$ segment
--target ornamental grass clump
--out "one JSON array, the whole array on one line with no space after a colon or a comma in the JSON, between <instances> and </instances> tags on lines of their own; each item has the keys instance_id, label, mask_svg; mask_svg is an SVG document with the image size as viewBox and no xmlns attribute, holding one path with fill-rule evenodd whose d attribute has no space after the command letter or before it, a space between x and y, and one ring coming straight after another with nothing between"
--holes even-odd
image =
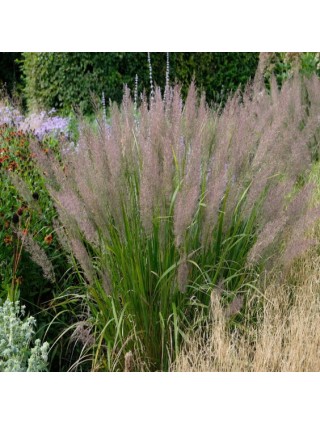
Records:
<instances>
[{"instance_id":1,"label":"ornamental grass clump","mask_svg":"<svg viewBox=\"0 0 320 425\"><path fill-rule=\"evenodd\" d=\"M143 96L139 106L133 103L127 88L120 108L115 104L110 107L110 126L106 127L104 118L97 113L97 127L81 122L77 150L62 154L61 163L34 144L39 165L45 171L48 190L55 202L61 225L58 234L63 230L64 245L76 263L86 284L79 295L80 288L74 288L72 302L79 298L90 309L88 320L94 341L90 344L92 368L102 370L124 370L125 353L131 351L135 370L167 370L178 353L181 341L197 310L210 305L210 293L219 284L227 295L224 302L232 314L236 314L234 307L241 308L241 292L255 277L262 259L271 264L274 257L286 264L310 244L306 236L307 227L319 214L308 206L312 188L303 181L311 163L310 151L320 120L320 81L315 77L307 81L298 76L284 83L280 91L273 79L270 92L266 91L258 75L253 84L230 97L223 110L211 110L207 105L204 96L198 97L195 85L191 85L184 104L178 86L167 88L165 99L157 87L149 102Z\"/></svg>"}]
</instances>

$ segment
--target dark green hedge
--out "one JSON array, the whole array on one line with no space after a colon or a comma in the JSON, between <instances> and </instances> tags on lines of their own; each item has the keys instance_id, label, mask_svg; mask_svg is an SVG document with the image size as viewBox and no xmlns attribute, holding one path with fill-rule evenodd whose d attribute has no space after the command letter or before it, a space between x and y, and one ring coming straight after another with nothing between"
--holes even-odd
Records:
<instances>
[{"instance_id":1,"label":"dark green hedge","mask_svg":"<svg viewBox=\"0 0 320 425\"><path fill-rule=\"evenodd\" d=\"M103 91L107 97L120 103L125 83L133 90L135 77L138 73L140 93L143 89L149 90L149 77L147 57L147 53L24 53L22 65L27 103L29 107L57 108L68 112L72 106L78 106L85 112L91 112L90 92L100 96ZM254 76L258 61L258 53L170 53L170 80L182 83L184 92L194 76L199 88L206 91L208 101L219 101L223 98L223 94L236 89L239 84L245 84L249 78ZM162 87L165 85L166 53L152 53L151 58L154 82Z\"/></svg>"},{"instance_id":2,"label":"dark green hedge","mask_svg":"<svg viewBox=\"0 0 320 425\"><path fill-rule=\"evenodd\" d=\"M21 53L15 53L9 52L5 53L0 51L0 87L5 87L9 94L12 94L13 90L19 88L21 74L19 64L18 66L17 60L21 59Z\"/></svg>"}]
</instances>

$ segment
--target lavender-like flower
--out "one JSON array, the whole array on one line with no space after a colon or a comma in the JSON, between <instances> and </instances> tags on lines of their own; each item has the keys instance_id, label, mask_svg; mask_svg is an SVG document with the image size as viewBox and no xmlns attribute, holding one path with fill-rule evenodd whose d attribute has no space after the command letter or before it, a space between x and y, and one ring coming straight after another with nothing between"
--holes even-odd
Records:
<instances>
[{"instance_id":1,"label":"lavender-like flower","mask_svg":"<svg viewBox=\"0 0 320 425\"><path fill-rule=\"evenodd\" d=\"M33 131L35 135L39 140L43 140L47 136L52 136L57 137L62 134L67 137L69 132L68 130L70 119L57 116L51 116L56 110L51 110L48 114L44 111L37 113L32 114L23 121L19 126L20 129L24 131Z\"/></svg>"},{"instance_id":2,"label":"lavender-like flower","mask_svg":"<svg viewBox=\"0 0 320 425\"><path fill-rule=\"evenodd\" d=\"M105 94L106 93L102 92L102 100L103 116L104 121L106 118L106 107Z\"/></svg>"},{"instance_id":3,"label":"lavender-like flower","mask_svg":"<svg viewBox=\"0 0 320 425\"><path fill-rule=\"evenodd\" d=\"M169 80L170 68L169 55L169 51L167 54L166 71L166 79L165 83L164 98L164 103L166 103L168 96L169 89L169 85L170 81Z\"/></svg>"},{"instance_id":4,"label":"lavender-like flower","mask_svg":"<svg viewBox=\"0 0 320 425\"><path fill-rule=\"evenodd\" d=\"M67 128L69 124L69 119L56 116L56 117L47 118L39 128L35 130L35 134L38 138L42 140L46 135L53 135L57 136L62 133L63 134L67 135L68 131Z\"/></svg>"},{"instance_id":5,"label":"lavender-like flower","mask_svg":"<svg viewBox=\"0 0 320 425\"><path fill-rule=\"evenodd\" d=\"M138 94L138 76L136 73L135 80L134 97L134 107L135 111L137 110L137 106Z\"/></svg>"},{"instance_id":6,"label":"lavender-like flower","mask_svg":"<svg viewBox=\"0 0 320 425\"><path fill-rule=\"evenodd\" d=\"M23 121L23 117L18 110L12 107L13 106L8 106L0 105L0 126L5 124L9 126L18 127L21 122Z\"/></svg>"},{"instance_id":7,"label":"lavender-like flower","mask_svg":"<svg viewBox=\"0 0 320 425\"><path fill-rule=\"evenodd\" d=\"M148 51L148 59L149 71L150 87L150 96L152 100L154 97L154 89L153 82L152 69L150 53Z\"/></svg>"}]
</instances>

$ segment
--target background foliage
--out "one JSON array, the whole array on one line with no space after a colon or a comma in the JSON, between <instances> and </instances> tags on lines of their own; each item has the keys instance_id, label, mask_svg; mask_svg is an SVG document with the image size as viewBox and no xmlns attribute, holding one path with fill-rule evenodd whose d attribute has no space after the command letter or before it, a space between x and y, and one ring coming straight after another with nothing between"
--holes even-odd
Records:
<instances>
[{"instance_id":1,"label":"background foliage","mask_svg":"<svg viewBox=\"0 0 320 425\"><path fill-rule=\"evenodd\" d=\"M147 53L23 53L22 67L24 78L26 100L29 108L33 109L41 107L62 109L69 113L71 107L77 105L85 112L91 112L91 92L99 96L105 91L106 98L120 103L123 92L123 85L127 84L129 88L134 89L135 74L139 79L139 92L150 87ZM170 71L171 81L177 81L183 85L183 96L193 78L195 78L198 88L206 91L208 101L221 102L229 92L236 90L239 84L245 84L249 78L254 76L258 62L259 53L170 53ZM161 87L165 87L166 59L166 53L152 53L151 58L154 82Z\"/></svg>"},{"instance_id":2,"label":"background foliage","mask_svg":"<svg viewBox=\"0 0 320 425\"><path fill-rule=\"evenodd\" d=\"M77 53L17 53L0 53L0 85L4 85L11 95L13 91L23 92L25 102L30 109L49 109L53 107L69 113L73 105L79 107L86 113L91 113L91 93L101 96L102 92L113 101L121 102L123 83L134 89L135 74L139 76L139 92L150 89L147 53L126 52L101 53L97 52ZM241 83L242 87L256 72L259 57L258 53L220 52L213 53L199 52L170 53L170 74L171 82L178 82L183 85L182 93L184 97L192 79L195 78L198 88L206 91L208 103L224 101L230 91L235 91ZM279 84L292 75L295 68L299 68L303 74L308 75L314 72L320 73L320 58L317 52L277 52L260 54L264 58L265 74L267 80L274 72ZM166 53L151 53L154 82L163 88L165 84Z\"/></svg>"},{"instance_id":3,"label":"background foliage","mask_svg":"<svg viewBox=\"0 0 320 425\"><path fill-rule=\"evenodd\" d=\"M17 60L21 59L21 53L11 52L6 53L0 53L0 87L4 85L11 94L13 90L19 86L21 79L21 70Z\"/></svg>"},{"instance_id":4,"label":"background foliage","mask_svg":"<svg viewBox=\"0 0 320 425\"><path fill-rule=\"evenodd\" d=\"M282 85L285 80L292 77L295 71L299 71L301 75L309 77L315 72L320 77L320 52L268 52L266 53L260 53L260 61L259 66L264 75L267 83L273 73L276 77L278 85Z\"/></svg>"}]
</instances>

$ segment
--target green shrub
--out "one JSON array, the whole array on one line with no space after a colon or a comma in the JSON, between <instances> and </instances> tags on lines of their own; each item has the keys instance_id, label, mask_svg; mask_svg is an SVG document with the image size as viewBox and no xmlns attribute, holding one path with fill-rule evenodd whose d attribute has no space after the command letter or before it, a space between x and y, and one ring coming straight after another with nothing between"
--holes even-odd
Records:
<instances>
[{"instance_id":1,"label":"green shrub","mask_svg":"<svg viewBox=\"0 0 320 425\"><path fill-rule=\"evenodd\" d=\"M279 52L275 53L260 53L260 66L267 81L269 80L272 74L274 74L279 85L282 85L285 80L292 77L295 71L297 71L302 75L309 77L315 73L320 77L320 53L314 52L300 52L296 53L290 52Z\"/></svg>"},{"instance_id":2,"label":"green shrub","mask_svg":"<svg viewBox=\"0 0 320 425\"><path fill-rule=\"evenodd\" d=\"M91 99L91 92L100 97L104 91L107 99L120 103L125 83L133 90L136 73L139 78L139 90L140 94L145 88L149 94L149 73L146 53L23 53L22 67L25 84L25 94L29 109L54 107L69 112L73 106L80 107L85 113L92 112ZM185 96L190 83L194 76L199 89L206 91L208 101L221 102L230 91L235 91L240 84L244 85L255 73L258 61L258 53L170 53L170 72L171 80L179 82L183 85L183 96ZM165 84L166 62L166 53L151 53L154 82L163 88Z\"/></svg>"},{"instance_id":3,"label":"green shrub","mask_svg":"<svg viewBox=\"0 0 320 425\"><path fill-rule=\"evenodd\" d=\"M37 315L38 333L41 338L52 318L52 311L47 309L50 299L70 285L70 281L75 281L76 277L69 274L70 265L56 235L54 224L56 213L53 203L45 187L43 177L37 168L33 155L30 150L30 142L35 139L39 140L44 154L52 153L59 159L59 150L63 144L67 149L70 142L69 138L76 130L74 119L70 130L65 128L68 120L42 112L26 117L6 99L0 102L0 298L4 299L8 297L12 301L22 299L31 315ZM64 340L60 340L59 350L52 351L50 368L54 370L62 369L60 360L65 352ZM57 338L60 328L52 327L46 338L49 343ZM61 318L66 323L70 323L70 315L67 311ZM74 354L68 352L68 357L72 359Z\"/></svg>"},{"instance_id":4,"label":"green shrub","mask_svg":"<svg viewBox=\"0 0 320 425\"><path fill-rule=\"evenodd\" d=\"M36 168L34 158L30 150L30 141L34 139L34 135L4 124L0 129L0 261L1 265L0 276L0 296L4 298L9 295L11 300L18 299L19 294L32 305L39 306L48 300L52 294L54 277L54 269L58 277L65 272L64 261L61 257L60 246L54 234L53 223L56 213L52 202L46 190L43 178ZM57 139L48 138L42 142L42 148L45 153L57 148ZM53 257L53 267L47 256Z\"/></svg>"}]
</instances>

